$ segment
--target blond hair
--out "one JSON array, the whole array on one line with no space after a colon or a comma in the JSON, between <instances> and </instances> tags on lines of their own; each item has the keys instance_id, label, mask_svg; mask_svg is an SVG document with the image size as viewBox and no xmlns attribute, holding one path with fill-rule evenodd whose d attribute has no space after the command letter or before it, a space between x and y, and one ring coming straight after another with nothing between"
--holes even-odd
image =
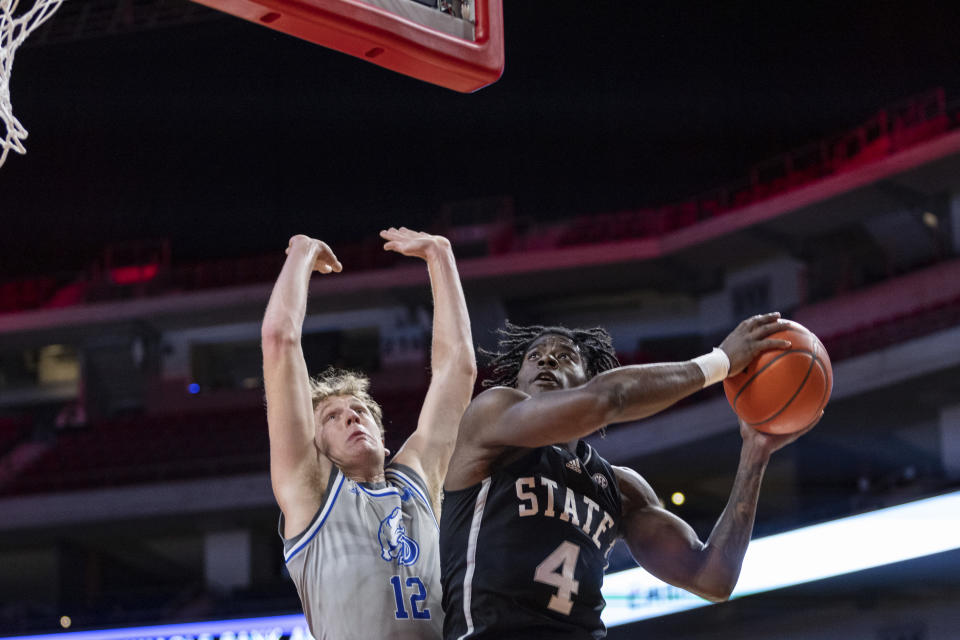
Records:
<instances>
[{"instance_id":1,"label":"blond hair","mask_svg":"<svg viewBox=\"0 0 960 640\"><path fill-rule=\"evenodd\" d=\"M313 409L316 410L320 403L330 397L337 396L354 396L364 404L373 416L382 436L384 435L384 428L382 422L382 410L380 406L368 393L370 382L365 375L355 372L329 367L310 381L310 389Z\"/></svg>"}]
</instances>

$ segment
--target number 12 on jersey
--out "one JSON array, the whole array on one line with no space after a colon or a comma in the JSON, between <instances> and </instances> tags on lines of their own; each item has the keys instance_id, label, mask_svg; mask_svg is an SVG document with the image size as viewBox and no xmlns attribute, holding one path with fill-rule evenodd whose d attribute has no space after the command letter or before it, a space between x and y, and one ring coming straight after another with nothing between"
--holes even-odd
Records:
<instances>
[{"instance_id":1,"label":"number 12 on jersey","mask_svg":"<svg viewBox=\"0 0 960 640\"><path fill-rule=\"evenodd\" d=\"M564 541L535 568L534 581L557 588L557 593L551 597L547 605L549 609L565 615L569 615L574 605L570 595L578 593L579 583L574 577L577 561L580 551L580 547L568 541Z\"/></svg>"},{"instance_id":2,"label":"number 12 on jersey","mask_svg":"<svg viewBox=\"0 0 960 640\"><path fill-rule=\"evenodd\" d=\"M410 594L409 599L409 604L414 619L431 619L430 609L420 610L420 606L426 601L427 595L425 586L418 576L414 576L406 578L406 588L416 588L416 591ZM396 575L391 577L390 581L393 587L397 608L395 614L396 619L407 619L411 616L407 611L405 604L404 592L401 581L401 577Z\"/></svg>"}]
</instances>

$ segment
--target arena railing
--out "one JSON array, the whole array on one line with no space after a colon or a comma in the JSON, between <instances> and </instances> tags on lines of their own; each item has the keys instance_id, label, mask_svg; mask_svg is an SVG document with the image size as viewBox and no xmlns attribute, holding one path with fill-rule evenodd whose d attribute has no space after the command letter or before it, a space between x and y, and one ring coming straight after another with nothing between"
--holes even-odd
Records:
<instances>
[{"instance_id":1,"label":"arena railing","mask_svg":"<svg viewBox=\"0 0 960 640\"><path fill-rule=\"evenodd\" d=\"M267 431L262 406L230 410L183 411L162 415L142 415L106 419L82 429L67 430L58 435L56 446L23 471L8 485L0 488L0 495L16 495L168 481L188 478L217 477L231 474L267 471ZM834 363L960 325L960 296L907 311L869 325L852 327L821 337ZM387 389L378 393L388 424L388 446L395 450L413 429L424 389L393 393ZM641 364L651 361L650 352L641 346L620 356L622 364ZM687 405L703 401L707 396L699 394L682 404ZM710 398L723 393L717 386L709 394Z\"/></svg>"}]
</instances>

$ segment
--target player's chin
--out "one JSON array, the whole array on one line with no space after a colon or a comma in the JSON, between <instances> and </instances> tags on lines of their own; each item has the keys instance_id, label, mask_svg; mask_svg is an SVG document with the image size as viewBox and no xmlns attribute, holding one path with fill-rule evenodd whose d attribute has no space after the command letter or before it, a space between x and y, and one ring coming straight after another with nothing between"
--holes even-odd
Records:
<instances>
[{"instance_id":1,"label":"player's chin","mask_svg":"<svg viewBox=\"0 0 960 640\"><path fill-rule=\"evenodd\" d=\"M365 455L369 453L375 453L382 450L382 446L380 443L376 442L370 437L365 437L365 438L353 440L350 444L355 451L360 455Z\"/></svg>"},{"instance_id":2,"label":"player's chin","mask_svg":"<svg viewBox=\"0 0 960 640\"><path fill-rule=\"evenodd\" d=\"M563 387L559 382L544 380L534 380L528 387L528 394L532 395L536 394L545 393L562 389Z\"/></svg>"},{"instance_id":3,"label":"player's chin","mask_svg":"<svg viewBox=\"0 0 960 640\"><path fill-rule=\"evenodd\" d=\"M382 447L374 446L370 444L366 444L362 446L350 446L343 457L350 463L354 465L365 465L377 462L384 458L384 451Z\"/></svg>"}]
</instances>

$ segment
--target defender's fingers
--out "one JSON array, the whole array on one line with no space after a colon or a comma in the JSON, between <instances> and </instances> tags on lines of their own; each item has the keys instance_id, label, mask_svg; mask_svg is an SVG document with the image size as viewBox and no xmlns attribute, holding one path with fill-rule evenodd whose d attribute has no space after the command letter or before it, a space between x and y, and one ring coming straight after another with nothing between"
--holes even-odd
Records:
<instances>
[{"instance_id":1,"label":"defender's fingers","mask_svg":"<svg viewBox=\"0 0 960 640\"><path fill-rule=\"evenodd\" d=\"M333 252L329 247L323 247L317 257L318 260L327 263L332 264L336 263L339 264L339 260Z\"/></svg>"},{"instance_id":2,"label":"defender's fingers","mask_svg":"<svg viewBox=\"0 0 960 640\"><path fill-rule=\"evenodd\" d=\"M340 272L342 269L342 265L333 252L325 243L321 248L321 252L317 259L317 262L329 266L332 271ZM325 271L324 273L329 273L329 271Z\"/></svg>"},{"instance_id":3,"label":"defender's fingers","mask_svg":"<svg viewBox=\"0 0 960 640\"><path fill-rule=\"evenodd\" d=\"M342 272L342 264L334 258L331 260L318 260L318 265L317 269L322 273L326 274L332 272Z\"/></svg>"}]
</instances>

